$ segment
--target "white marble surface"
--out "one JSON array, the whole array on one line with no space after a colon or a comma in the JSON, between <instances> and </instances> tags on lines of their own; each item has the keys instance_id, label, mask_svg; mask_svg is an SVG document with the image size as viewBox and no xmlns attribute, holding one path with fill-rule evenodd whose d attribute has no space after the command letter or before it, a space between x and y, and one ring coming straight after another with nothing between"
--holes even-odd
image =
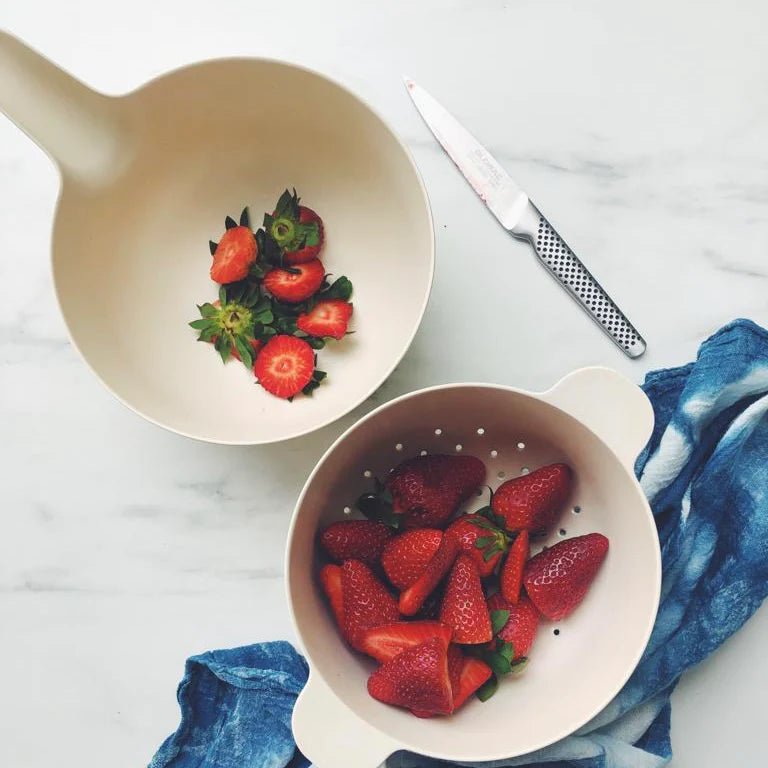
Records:
<instances>
[{"instance_id":1,"label":"white marble surface","mask_svg":"<svg viewBox=\"0 0 768 768\"><path fill-rule=\"evenodd\" d=\"M431 304L415 344L393 377L356 415L399 393L433 383L470 379L544 388L573 367L598 363L618 367L639 382L648 369L688 361L703 337L736 315L768 323L768 103L767 5L748 0L724 3L494 0L366 2L355 0L271 2L168 0L164 3L28 0L0 5L0 23L100 89L118 94L167 69L204 57L260 54L293 60L326 71L363 94L390 120L412 147L433 199L439 262ZM0 654L4 661L0 719L0 766L38 768L52 764L120 768L142 766L178 720L174 692L186 656L209 648L292 636L283 594L282 549L294 498L319 454L353 416L307 439L267 448L231 449L193 443L146 424L103 391L69 345L53 296L47 254L58 179L46 156L0 118L0 499ZM645 334L650 352L637 363L622 358L519 245L498 229L421 125L399 81L405 72L438 95L498 155ZM768 753L763 737L768 611L762 611L712 659L685 678L674 698L674 767L762 766Z\"/></svg>"}]
</instances>

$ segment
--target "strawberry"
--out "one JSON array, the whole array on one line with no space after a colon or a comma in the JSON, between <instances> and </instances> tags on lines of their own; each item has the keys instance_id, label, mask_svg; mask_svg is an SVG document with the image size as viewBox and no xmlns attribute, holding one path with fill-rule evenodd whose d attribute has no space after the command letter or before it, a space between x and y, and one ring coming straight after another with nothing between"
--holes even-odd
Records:
<instances>
[{"instance_id":1,"label":"strawberry","mask_svg":"<svg viewBox=\"0 0 768 768\"><path fill-rule=\"evenodd\" d=\"M553 464L539 469L529 474L505 482L494 493L491 504L494 513L505 520L506 528L511 531L526 529L533 534L542 534L551 527L566 501L571 491L573 472L566 464Z\"/></svg>"},{"instance_id":2,"label":"strawberry","mask_svg":"<svg viewBox=\"0 0 768 768\"><path fill-rule=\"evenodd\" d=\"M317 258L324 241L324 230L322 221L316 212L305 206L300 205L300 199L294 189L292 194L287 190L282 194L272 214L266 214L264 218L264 228L282 251L284 263L291 265L305 263Z\"/></svg>"},{"instance_id":3,"label":"strawberry","mask_svg":"<svg viewBox=\"0 0 768 768\"><path fill-rule=\"evenodd\" d=\"M474 456L434 454L414 457L399 464L388 476L384 487L377 487L376 492L362 496L358 501L358 506L367 516L397 527L412 528L444 526L460 504L464 501L484 482L486 470L483 462Z\"/></svg>"},{"instance_id":4,"label":"strawberry","mask_svg":"<svg viewBox=\"0 0 768 768\"><path fill-rule=\"evenodd\" d=\"M429 562L437 552L443 537L442 531L430 528L421 528L407 531L388 541L385 545L381 555L381 563L390 582L401 591L408 589L419 577L425 570Z\"/></svg>"},{"instance_id":5,"label":"strawberry","mask_svg":"<svg viewBox=\"0 0 768 768\"><path fill-rule=\"evenodd\" d=\"M598 533L597 532L564 540L541 552L528 561L524 574L524 584L529 597L541 614L553 621L557 621L571 614L576 607L581 603L607 554L609 546L608 538Z\"/></svg>"},{"instance_id":6,"label":"strawberry","mask_svg":"<svg viewBox=\"0 0 768 768\"><path fill-rule=\"evenodd\" d=\"M529 555L529 535L527 530L523 529L518 535L510 548L509 553L503 566L500 577L500 591L506 601L512 604L517 604L519 598L525 564Z\"/></svg>"},{"instance_id":7,"label":"strawberry","mask_svg":"<svg viewBox=\"0 0 768 768\"><path fill-rule=\"evenodd\" d=\"M340 629L343 627L344 623L343 619L344 615L342 581L342 571L340 567L336 565L329 564L322 568L319 575L322 587L330 603L333 614Z\"/></svg>"},{"instance_id":8,"label":"strawberry","mask_svg":"<svg viewBox=\"0 0 768 768\"><path fill-rule=\"evenodd\" d=\"M407 622L402 621L369 628L361 634L360 650L382 663L388 662L404 650L421 644L436 637L441 639L447 648L451 640L452 630L447 626L435 621L419 621Z\"/></svg>"},{"instance_id":9,"label":"strawberry","mask_svg":"<svg viewBox=\"0 0 768 768\"><path fill-rule=\"evenodd\" d=\"M309 312L301 314L297 319L297 328L310 336L319 337L331 337L337 340L343 338L347 331L349 320L353 311L353 304L339 299L319 300Z\"/></svg>"},{"instance_id":10,"label":"strawberry","mask_svg":"<svg viewBox=\"0 0 768 768\"><path fill-rule=\"evenodd\" d=\"M459 548L454 539L443 536L440 546L434 556L427 565L424 571L414 583L400 595L399 604L400 613L406 616L411 616L418 613L427 598L434 590L447 573L453 564L459 552Z\"/></svg>"},{"instance_id":11,"label":"strawberry","mask_svg":"<svg viewBox=\"0 0 768 768\"><path fill-rule=\"evenodd\" d=\"M465 657L460 647L456 644L450 643L448 647L448 667L449 677L453 694L455 695L460 684L460 679ZM448 631L452 633L449 627Z\"/></svg>"},{"instance_id":12,"label":"strawberry","mask_svg":"<svg viewBox=\"0 0 768 768\"><path fill-rule=\"evenodd\" d=\"M292 398L310 384L313 378L315 363L315 352L305 340L289 335L277 335L268 341L257 358L254 367L254 372L261 386L273 395L282 398Z\"/></svg>"},{"instance_id":13,"label":"strawberry","mask_svg":"<svg viewBox=\"0 0 768 768\"><path fill-rule=\"evenodd\" d=\"M453 688L454 701L453 708L454 712L460 708L472 694L476 692L480 687L488 681L492 674L492 670L486 663L479 659L472 657L463 657L458 682Z\"/></svg>"},{"instance_id":14,"label":"strawberry","mask_svg":"<svg viewBox=\"0 0 768 768\"><path fill-rule=\"evenodd\" d=\"M343 619L342 632L352 647L360 650L363 632L368 628L398 621L400 617L396 602L381 582L377 579L368 566L357 560L346 560L342 566Z\"/></svg>"},{"instance_id":15,"label":"strawberry","mask_svg":"<svg viewBox=\"0 0 768 768\"><path fill-rule=\"evenodd\" d=\"M528 655L536 635L539 622L539 616L537 610L525 595L521 595L516 605L506 601L500 593L496 593L487 600L489 612L504 611L509 613L508 619L497 633L497 638L505 643L511 643L513 650L513 659L519 659Z\"/></svg>"},{"instance_id":16,"label":"strawberry","mask_svg":"<svg viewBox=\"0 0 768 768\"><path fill-rule=\"evenodd\" d=\"M227 229L215 249L210 274L211 279L220 284L227 284L243 280L248 276L251 265L256 261L258 253L256 240L249 226L235 226Z\"/></svg>"},{"instance_id":17,"label":"strawberry","mask_svg":"<svg viewBox=\"0 0 768 768\"><path fill-rule=\"evenodd\" d=\"M334 523L327 527L320 536L320 543L330 558L340 563L348 559L354 559L359 560L370 566L377 566L383 547L393 534L391 529L382 524L367 520L347 520Z\"/></svg>"},{"instance_id":18,"label":"strawberry","mask_svg":"<svg viewBox=\"0 0 768 768\"><path fill-rule=\"evenodd\" d=\"M371 675L368 681L368 692L376 700L417 711L421 715L434 714L449 715L453 708L453 696L449 677L447 649L441 638L434 638L418 646L404 650L393 659L385 663Z\"/></svg>"},{"instance_id":19,"label":"strawberry","mask_svg":"<svg viewBox=\"0 0 768 768\"><path fill-rule=\"evenodd\" d=\"M446 530L446 535L455 539L463 553L467 554L475 560L481 577L485 578L491 575L496 567L507 548L508 540L506 534L481 514L466 514L456 519Z\"/></svg>"},{"instance_id":20,"label":"strawberry","mask_svg":"<svg viewBox=\"0 0 768 768\"><path fill-rule=\"evenodd\" d=\"M204 303L198 307L201 317L188 324L199 332L198 340L212 343L225 363L231 356L240 360L250 368L262 343L260 339L255 338L256 330L262 331L264 323L271 322L273 317L269 300L243 288L239 290L235 288L222 286L219 290L219 299L211 303Z\"/></svg>"},{"instance_id":21,"label":"strawberry","mask_svg":"<svg viewBox=\"0 0 768 768\"><path fill-rule=\"evenodd\" d=\"M325 272L323 265L317 258L308 262L285 268L276 267L267 272L263 281L263 286L276 299L280 301L293 304L302 302L314 295L320 288L324 280Z\"/></svg>"},{"instance_id":22,"label":"strawberry","mask_svg":"<svg viewBox=\"0 0 768 768\"><path fill-rule=\"evenodd\" d=\"M448 579L441 608L440 620L454 629L454 642L462 644L479 644L488 642L492 637L492 629L478 570L473 558L463 554L456 559Z\"/></svg>"}]
</instances>

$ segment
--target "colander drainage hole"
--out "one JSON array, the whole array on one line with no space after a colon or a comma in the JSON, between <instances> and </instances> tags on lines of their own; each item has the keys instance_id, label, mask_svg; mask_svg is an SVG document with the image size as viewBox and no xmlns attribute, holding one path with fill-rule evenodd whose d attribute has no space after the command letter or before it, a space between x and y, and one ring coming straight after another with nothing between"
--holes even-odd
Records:
<instances>
[{"instance_id":1,"label":"colander drainage hole","mask_svg":"<svg viewBox=\"0 0 768 768\"><path fill-rule=\"evenodd\" d=\"M580 514L582 510L581 511L581 507L577 505L578 506L574 506L572 512L575 514Z\"/></svg>"},{"instance_id":2,"label":"colander drainage hole","mask_svg":"<svg viewBox=\"0 0 768 768\"><path fill-rule=\"evenodd\" d=\"M553 633L555 636L559 636L560 634L560 630L557 628L556 627L553 631Z\"/></svg>"},{"instance_id":3,"label":"colander drainage hole","mask_svg":"<svg viewBox=\"0 0 768 768\"><path fill-rule=\"evenodd\" d=\"M485 434L485 430L483 427L479 427L476 431L478 435L480 435L481 436Z\"/></svg>"},{"instance_id":4,"label":"colander drainage hole","mask_svg":"<svg viewBox=\"0 0 768 768\"><path fill-rule=\"evenodd\" d=\"M420 452L420 456L425 456L427 455L427 451L425 450L421 450Z\"/></svg>"},{"instance_id":5,"label":"colander drainage hole","mask_svg":"<svg viewBox=\"0 0 768 768\"><path fill-rule=\"evenodd\" d=\"M443 435L442 434L442 430L441 428L437 428L434 430L434 434L437 436Z\"/></svg>"},{"instance_id":6,"label":"colander drainage hole","mask_svg":"<svg viewBox=\"0 0 768 768\"><path fill-rule=\"evenodd\" d=\"M456 452L461 452L463 449L463 445L461 444L456 444L455 448Z\"/></svg>"},{"instance_id":7,"label":"colander drainage hole","mask_svg":"<svg viewBox=\"0 0 768 768\"><path fill-rule=\"evenodd\" d=\"M395 446L395 450L399 452L401 452L403 449L403 444L401 443L397 443Z\"/></svg>"},{"instance_id":8,"label":"colander drainage hole","mask_svg":"<svg viewBox=\"0 0 768 768\"><path fill-rule=\"evenodd\" d=\"M343 509L343 514L346 515L350 515L352 511L352 510L349 506L345 506Z\"/></svg>"},{"instance_id":9,"label":"colander drainage hole","mask_svg":"<svg viewBox=\"0 0 768 768\"><path fill-rule=\"evenodd\" d=\"M567 532L566 529L562 528L559 531L559 535L561 536L565 536Z\"/></svg>"},{"instance_id":10,"label":"colander drainage hole","mask_svg":"<svg viewBox=\"0 0 768 768\"><path fill-rule=\"evenodd\" d=\"M368 469L367 469L363 472L363 476L366 478L371 478L372 476L372 471Z\"/></svg>"},{"instance_id":11,"label":"colander drainage hole","mask_svg":"<svg viewBox=\"0 0 768 768\"><path fill-rule=\"evenodd\" d=\"M521 468L521 475L526 475L530 473L530 468L526 466L525 466Z\"/></svg>"},{"instance_id":12,"label":"colander drainage hole","mask_svg":"<svg viewBox=\"0 0 768 768\"><path fill-rule=\"evenodd\" d=\"M492 458L496 458L498 455L498 451L494 449L490 451L490 455Z\"/></svg>"},{"instance_id":13,"label":"colander drainage hole","mask_svg":"<svg viewBox=\"0 0 768 768\"><path fill-rule=\"evenodd\" d=\"M518 451L522 451L524 450L526 446L524 442L518 442L517 445L517 449Z\"/></svg>"},{"instance_id":14,"label":"colander drainage hole","mask_svg":"<svg viewBox=\"0 0 768 768\"><path fill-rule=\"evenodd\" d=\"M483 495L484 491L484 488L478 488L476 492L476 494L478 497Z\"/></svg>"},{"instance_id":15,"label":"colander drainage hole","mask_svg":"<svg viewBox=\"0 0 768 768\"><path fill-rule=\"evenodd\" d=\"M497 477L500 479L502 479L504 478L506 474L505 471L502 470L497 473Z\"/></svg>"}]
</instances>

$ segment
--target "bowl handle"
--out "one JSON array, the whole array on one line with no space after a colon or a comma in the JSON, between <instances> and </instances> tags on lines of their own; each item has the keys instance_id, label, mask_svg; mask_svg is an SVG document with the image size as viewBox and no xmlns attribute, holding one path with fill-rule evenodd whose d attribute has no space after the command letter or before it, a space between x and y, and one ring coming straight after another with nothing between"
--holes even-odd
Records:
<instances>
[{"instance_id":1,"label":"bowl handle","mask_svg":"<svg viewBox=\"0 0 768 768\"><path fill-rule=\"evenodd\" d=\"M89 88L10 34L0 29L0 109L51 156L61 170L87 184L96 185L114 177L126 163L128 138L124 120L121 100L101 94Z\"/></svg>"},{"instance_id":2,"label":"bowl handle","mask_svg":"<svg viewBox=\"0 0 768 768\"><path fill-rule=\"evenodd\" d=\"M299 696L294 709L292 723L294 738L298 747L315 768L378 768L394 752L400 748L397 743L359 717L336 696L319 676L311 672L309 680Z\"/></svg>"},{"instance_id":3,"label":"bowl handle","mask_svg":"<svg viewBox=\"0 0 768 768\"><path fill-rule=\"evenodd\" d=\"M609 368L597 367L586 367L567 375L550 389L540 395L541 399L551 403L581 421L609 446L628 469L633 470L635 461L651 436L654 424L654 415L652 405L642 389L624 376Z\"/></svg>"}]
</instances>

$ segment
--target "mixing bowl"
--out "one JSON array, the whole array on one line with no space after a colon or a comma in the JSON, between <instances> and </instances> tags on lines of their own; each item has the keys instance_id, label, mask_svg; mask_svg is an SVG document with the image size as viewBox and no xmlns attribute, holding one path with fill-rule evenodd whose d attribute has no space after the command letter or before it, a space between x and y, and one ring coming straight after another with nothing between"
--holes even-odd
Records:
<instances>
[{"instance_id":1,"label":"mixing bowl","mask_svg":"<svg viewBox=\"0 0 768 768\"><path fill-rule=\"evenodd\" d=\"M654 413L642 390L614 371L590 367L569 375L548 391L538 394L489 384L454 384L417 391L379 407L345 432L321 459L302 491L291 523L286 564L289 598L295 625L310 664L310 680L298 700L293 719L295 737L302 752L319 768L374 768L393 752L404 749L446 760L485 761L521 755L555 742L583 725L611 700L634 670L650 635L658 606L661 574L658 538L651 511L633 473L633 462L651 434ZM365 683L375 663L351 650L343 643L317 583L316 533L332 521L347 518L356 498L371 487L371 475L382 477L402 459L424 452L465 452L483 458L488 468L488 482L493 485L551 462L565 461L573 467L577 481L567 507L549 539L538 543L537 548L563 538L598 530L610 539L610 551L594 585L576 612L560 624L543 623L526 671L519 677L502 681L497 695L485 703L472 701L452 717L423 720L370 698ZM487 503L487 494L466 508Z\"/></svg>"},{"instance_id":2,"label":"mixing bowl","mask_svg":"<svg viewBox=\"0 0 768 768\"><path fill-rule=\"evenodd\" d=\"M54 285L73 343L99 378L121 401L151 421L179 433L208 441L237 444L267 443L307 433L337 419L364 400L386 379L408 348L423 315L432 282L434 255L432 219L425 190L409 153L385 122L356 95L321 75L288 63L259 59L216 60L184 67L117 99L94 92L9 35L0 31L0 108L46 150L61 170L61 189L52 241ZM209 279L208 239L219 241L226 218L248 205L257 224L286 187L295 187L307 203L321 214L326 226L325 267L336 276L346 274L354 284L354 335L322 351L319 365L329 376L312 398L280 401L254 385L254 377L239 364L222 365L208 344L198 344L187 322L198 316L195 304L216 299L216 287Z\"/></svg>"}]
</instances>

